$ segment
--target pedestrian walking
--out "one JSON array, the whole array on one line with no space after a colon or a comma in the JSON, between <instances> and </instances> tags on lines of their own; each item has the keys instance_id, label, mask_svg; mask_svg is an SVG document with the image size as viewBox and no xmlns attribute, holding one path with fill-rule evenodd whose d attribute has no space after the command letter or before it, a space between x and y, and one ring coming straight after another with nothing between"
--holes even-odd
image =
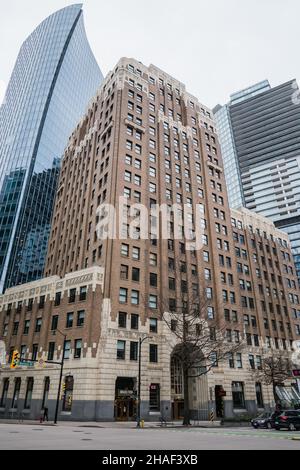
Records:
<instances>
[{"instance_id":1,"label":"pedestrian walking","mask_svg":"<svg viewBox=\"0 0 300 470\"><path fill-rule=\"evenodd\" d=\"M48 423L48 407L45 406L44 409L43 419L44 423L46 420Z\"/></svg>"}]
</instances>

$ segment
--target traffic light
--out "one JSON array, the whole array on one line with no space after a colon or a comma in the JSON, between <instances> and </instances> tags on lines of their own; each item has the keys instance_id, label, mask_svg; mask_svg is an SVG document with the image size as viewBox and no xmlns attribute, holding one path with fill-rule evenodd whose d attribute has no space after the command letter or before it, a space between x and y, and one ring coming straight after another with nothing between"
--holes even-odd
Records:
<instances>
[{"instance_id":1,"label":"traffic light","mask_svg":"<svg viewBox=\"0 0 300 470\"><path fill-rule=\"evenodd\" d=\"M16 349L13 353L10 367L12 369L16 368L19 365L20 361L20 354Z\"/></svg>"}]
</instances>

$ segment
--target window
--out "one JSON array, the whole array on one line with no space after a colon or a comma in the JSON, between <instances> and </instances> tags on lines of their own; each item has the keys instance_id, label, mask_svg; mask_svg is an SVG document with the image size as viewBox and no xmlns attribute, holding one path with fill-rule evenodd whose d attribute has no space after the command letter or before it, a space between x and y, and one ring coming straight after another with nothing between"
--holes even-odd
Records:
<instances>
[{"instance_id":1,"label":"window","mask_svg":"<svg viewBox=\"0 0 300 470\"><path fill-rule=\"evenodd\" d=\"M214 307L207 307L207 313L208 319L213 320L215 317Z\"/></svg>"},{"instance_id":2,"label":"window","mask_svg":"<svg viewBox=\"0 0 300 470\"><path fill-rule=\"evenodd\" d=\"M256 395L256 399L258 408L264 408L264 404L262 391L262 387L261 383L258 383L258 381L255 385Z\"/></svg>"},{"instance_id":3,"label":"window","mask_svg":"<svg viewBox=\"0 0 300 470\"><path fill-rule=\"evenodd\" d=\"M121 265L120 268L120 279L125 280L129 279L128 278L128 266L126 265Z\"/></svg>"},{"instance_id":4,"label":"window","mask_svg":"<svg viewBox=\"0 0 300 470\"><path fill-rule=\"evenodd\" d=\"M43 397L42 401L42 405L41 409L42 409L46 406L47 406L48 401L48 397L50 388L50 377L45 377L44 382Z\"/></svg>"},{"instance_id":5,"label":"window","mask_svg":"<svg viewBox=\"0 0 300 470\"><path fill-rule=\"evenodd\" d=\"M68 313L67 312L66 328L72 328L73 326L74 313L72 312Z\"/></svg>"},{"instance_id":6,"label":"window","mask_svg":"<svg viewBox=\"0 0 300 470\"><path fill-rule=\"evenodd\" d=\"M77 312L77 327L82 327L84 325L85 315L85 311L83 310Z\"/></svg>"},{"instance_id":7,"label":"window","mask_svg":"<svg viewBox=\"0 0 300 470\"><path fill-rule=\"evenodd\" d=\"M12 409L16 409L18 406L18 401L20 392L21 384L21 378L19 377L17 378L15 378L15 383L13 397L11 407Z\"/></svg>"},{"instance_id":8,"label":"window","mask_svg":"<svg viewBox=\"0 0 300 470\"><path fill-rule=\"evenodd\" d=\"M124 197L130 199L131 197L131 189L126 187L124 189L124 194L123 192Z\"/></svg>"},{"instance_id":9,"label":"window","mask_svg":"<svg viewBox=\"0 0 300 470\"><path fill-rule=\"evenodd\" d=\"M236 365L238 369L242 369L243 368L242 361L242 355L241 353L237 353L236 356Z\"/></svg>"},{"instance_id":10,"label":"window","mask_svg":"<svg viewBox=\"0 0 300 470\"><path fill-rule=\"evenodd\" d=\"M0 408L5 408L6 406L7 397L8 393L9 385L9 378L5 378L3 381L3 386L2 391L0 404Z\"/></svg>"},{"instance_id":11,"label":"window","mask_svg":"<svg viewBox=\"0 0 300 470\"><path fill-rule=\"evenodd\" d=\"M253 354L249 354L249 364L251 369L254 370L255 370L255 359Z\"/></svg>"},{"instance_id":12,"label":"window","mask_svg":"<svg viewBox=\"0 0 300 470\"><path fill-rule=\"evenodd\" d=\"M120 288L119 293L119 302L122 303L127 303L128 299L128 289L122 288Z\"/></svg>"},{"instance_id":13,"label":"window","mask_svg":"<svg viewBox=\"0 0 300 470\"><path fill-rule=\"evenodd\" d=\"M151 295L150 293L149 298L149 308L156 309L157 309L157 296L155 295Z\"/></svg>"},{"instance_id":14,"label":"window","mask_svg":"<svg viewBox=\"0 0 300 470\"><path fill-rule=\"evenodd\" d=\"M139 282L140 280L140 269L138 268L134 268L133 266L132 271L132 281Z\"/></svg>"},{"instance_id":15,"label":"window","mask_svg":"<svg viewBox=\"0 0 300 470\"><path fill-rule=\"evenodd\" d=\"M131 304L135 305L139 305L139 291L136 290L132 290L131 293Z\"/></svg>"},{"instance_id":16,"label":"window","mask_svg":"<svg viewBox=\"0 0 300 470\"><path fill-rule=\"evenodd\" d=\"M76 289L70 289L69 296L69 303L74 303L76 299Z\"/></svg>"},{"instance_id":17,"label":"window","mask_svg":"<svg viewBox=\"0 0 300 470\"><path fill-rule=\"evenodd\" d=\"M149 407L150 411L160 411L160 384L152 384L150 385L149 394Z\"/></svg>"},{"instance_id":18,"label":"window","mask_svg":"<svg viewBox=\"0 0 300 470\"><path fill-rule=\"evenodd\" d=\"M24 409L30 409L31 405L32 396L34 381L33 377L31 377L27 378L26 394L25 397Z\"/></svg>"},{"instance_id":19,"label":"window","mask_svg":"<svg viewBox=\"0 0 300 470\"><path fill-rule=\"evenodd\" d=\"M51 361L54 359L55 343L54 342L50 342L48 346L48 354L47 358L50 362Z\"/></svg>"},{"instance_id":20,"label":"window","mask_svg":"<svg viewBox=\"0 0 300 470\"><path fill-rule=\"evenodd\" d=\"M156 184L151 182L149 184L149 189L150 193L156 193Z\"/></svg>"},{"instance_id":21,"label":"window","mask_svg":"<svg viewBox=\"0 0 300 470\"><path fill-rule=\"evenodd\" d=\"M158 329L158 320L155 318L150 318L150 332L153 333L157 333Z\"/></svg>"},{"instance_id":22,"label":"window","mask_svg":"<svg viewBox=\"0 0 300 470\"><path fill-rule=\"evenodd\" d=\"M64 345L64 359L68 360L70 358L71 342L70 340L65 340Z\"/></svg>"},{"instance_id":23,"label":"window","mask_svg":"<svg viewBox=\"0 0 300 470\"><path fill-rule=\"evenodd\" d=\"M137 247L133 247L132 250L132 258L135 260L140 260L140 248Z\"/></svg>"},{"instance_id":24,"label":"window","mask_svg":"<svg viewBox=\"0 0 300 470\"><path fill-rule=\"evenodd\" d=\"M226 309L224 309L224 315L225 321L229 321L228 322L230 321L230 310Z\"/></svg>"},{"instance_id":25,"label":"window","mask_svg":"<svg viewBox=\"0 0 300 470\"><path fill-rule=\"evenodd\" d=\"M33 344L32 347L32 359L33 361L37 360L38 352L38 344Z\"/></svg>"},{"instance_id":26,"label":"window","mask_svg":"<svg viewBox=\"0 0 300 470\"><path fill-rule=\"evenodd\" d=\"M27 311L32 311L33 306L33 302L34 300L35 299L31 298L28 300Z\"/></svg>"},{"instance_id":27,"label":"window","mask_svg":"<svg viewBox=\"0 0 300 470\"><path fill-rule=\"evenodd\" d=\"M36 321L35 330L36 333L39 333L41 330L42 322L42 318L38 318Z\"/></svg>"},{"instance_id":28,"label":"window","mask_svg":"<svg viewBox=\"0 0 300 470\"><path fill-rule=\"evenodd\" d=\"M139 326L139 315L137 314L131 314L131 329L136 330L138 330Z\"/></svg>"},{"instance_id":29,"label":"window","mask_svg":"<svg viewBox=\"0 0 300 470\"><path fill-rule=\"evenodd\" d=\"M45 304L45 296L41 296L39 300L39 309L43 309Z\"/></svg>"},{"instance_id":30,"label":"window","mask_svg":"<svg viewBox=\"0 0 300 470\"><path fill-rule=\"evenodd\" d=\"M157 254L154 253L150 253L149 260L149 264L152 266L157 266Z\"/></svg>"},{"instance_id":31,"label":"window","mask_svg":"<svg viewBox=\"0 0 300 470\"><path fill-rule=\"evenodd\" d=\"M79 359L81 357L82 349L82 339L76 339L74 345L74 357L75 359Z\"/></svg>"},{"instance_id":32,"label":"window","mask_svg":"<svg viewBox=\"0 0 300 470\"><path fill-rule=\"evenodd\" d=\"M157 287L157 274L155 273L150 273L150 286L155 287Z\"/></svg>"},{"instance_id":33,"label":"window","mask_svg":"<svg viewBox=\"0 0 300 470\"><path fill-rule=\"evenodd\" d=\"M152 363L157 363L158 361L158 346L153 344L150 344L149 347L149 361Z\"/></svg>"},{"instance_id":34,"label":"window","mask_svg":"<svg viewBox=\"0 0 300 470\"><path fill-rule=\"evenodd\" d=\"M25 320L23 333L24 335L28 335L30 326L30 320Z\"/></svg>"},{"instance_id":35,"label":"window","mask_svg":"<svg viewBox=\"0 0 300 470\"><path fill-rule=\"evenodd\" d=\"M58 321L59 317L58 315L54 315L52 318L51 327L51 331L53 331L57 330L58 325Z\"/></svg>"},{"instance_id":36,"label":"window","mask_svg":"<svg viewBox=\"0 0 300 470\"><path fill-rule=\"evenodd\" d=\"M137 361L138 359L138 342L130 342L130 360L133 361Z\"/></svg>"},{"instance_id":37,"label":"window","mask_svg":"<svg viewBox=\"0 0 300 470\"><path fill-rule=\"evenodd\" d=\"M125 360L125 354L126 342L121 340L118 340L117 343L117 359L121 360Z\"/></svg>"},{"instance_id":38,"label":"window","mask_svg":"<svg viewBox=\"0 0 300 470\"><path fill-rule=\"evenodd\" d=\"M237 409L245 409L244 387L244 384L241 382L232 382L232 391L233 407Z\"/></svg>"},{"instance_id":39,"label":"window","mask_svg":"<svg viewBox=\"0 0 300 470\"><path fill-rule=\"evenodd\" d=\"M26 345L22 345L20 351L20 359L22 360L24 359L26 355L27 349Z\"/></svg>"},{"instance_id":40,"label":"window","mask_svg":"<svg viewBox=\"0 0 300 470\"><path fill-rule=\"evenodd\" d=\"M121 256L126 257L130 256L129 255L129 245L125 244L122 244L121 247Z\"/></svg>"},{"instance_id":41,"label":"window","mask_svg":"<svg viewBox=\"0 0 300 470\"><path fill-rule=\"evenodd\" d=\"M119 312L118 320L118 324L119 328L126 328L127 326L127 313L125 312Z\"/></svg>"},{"instance_id":42,"label":"window","mask_svg":"<svg viewBox=\"0 0 300 470\"><path fill-rule=\"evenodd\" d=\"M55 301L54 305L57 306L59 306L61 302L61 294L62 294L61 292L57 292L55 295Z\"/></svg>"},{"instance_id":43,"label":"window","mask_svg":"<svg viewBox=\"0 0 300 470\"><path fill-rule=\"evenodd\" d=\"M80 287L80 291L79 300L81 301L85 301L87 297L87 286L82 286L84 287Z\"/></svg>"}]
</instances>

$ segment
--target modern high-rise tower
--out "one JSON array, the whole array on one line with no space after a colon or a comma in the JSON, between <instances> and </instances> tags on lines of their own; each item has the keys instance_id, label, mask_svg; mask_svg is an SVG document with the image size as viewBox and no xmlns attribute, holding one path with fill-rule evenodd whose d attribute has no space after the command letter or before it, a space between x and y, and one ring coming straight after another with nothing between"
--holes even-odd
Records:
<instances>
[{"instance_id":1,"label":"modern high-rise tower","mask_svg":"<svg viewBox=\"0 0 300 470\"><path fill-rule=\"evenodd\" d=\"M74 4L54 13L41 23L22 45L0 111L0 291L4 290L8 287L37 279L42 277L59 170L59 163L70 134L79 120L102 81L103 77L91 50L85 33L82 4Z\"/></svg>"},{"instance_id":2,"label":"modern high-rise tower","mask_svg":"<svg viewBox=\"0 0 300 470\"><path fill-rule=\"evenodd\" d=\"M222 151L230 205L234 208L244 206L272 220L277 227L288 233L290 238L298 276L300 281L300 98L300 92L296 81L290 81L272 89L268 81L264 81L232 95L229 103L222 107L217 105L214 111Z\"/></svg>"}]
</instances>

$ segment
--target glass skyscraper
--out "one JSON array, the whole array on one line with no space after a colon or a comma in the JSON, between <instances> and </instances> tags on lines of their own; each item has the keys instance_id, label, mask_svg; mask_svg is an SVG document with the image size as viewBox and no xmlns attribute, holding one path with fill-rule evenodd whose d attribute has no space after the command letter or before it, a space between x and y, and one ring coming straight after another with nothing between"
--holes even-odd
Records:
<instances>
[{"instance_id":1,"label":"glass skyscraper","mask_svg":"<svg viewBox=\"0 0 300 470\"><path fill-rule=\"evenodd\" d=\"M82 4L75 4L58 11L42 22L27 39L21 47L0 111L0 258L1 292L8 287L38 279L43 275L45 259L61 158L68 139L103 80L102 74L91 50L85 33Z\"/></svg>"},{"instance_id":2,"label":"glass skyscraper","mask_svg":"<svg viewBox=\"0 0 300 470\"><path fill-rule=\"evenodd\" d=\"M229 103L224 106L219 105L214 109L214 113L223 155L224 167L227 185L229 190L229 200L231 207L237 208L244 206L271 219L277 227L285 231L289 234L299 280L300 282L300 92L296 81L290 81L279 86L272 88L267 80L232 95Z\"/></svg>"}]
</instances>

